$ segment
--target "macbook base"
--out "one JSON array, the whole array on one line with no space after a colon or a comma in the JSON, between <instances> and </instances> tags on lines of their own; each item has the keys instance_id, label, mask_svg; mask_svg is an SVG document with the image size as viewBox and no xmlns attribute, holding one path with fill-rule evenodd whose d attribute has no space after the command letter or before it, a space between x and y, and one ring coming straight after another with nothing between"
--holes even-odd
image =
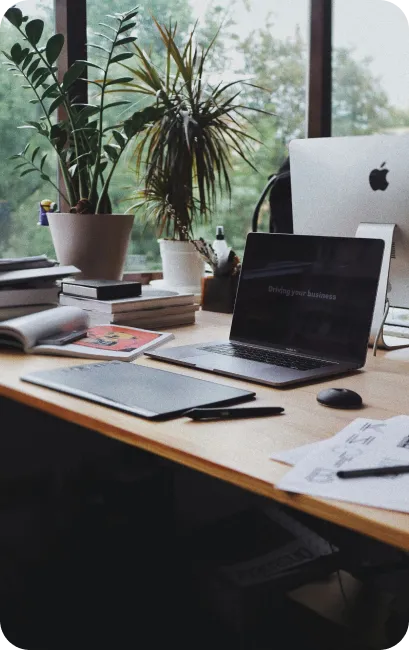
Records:
<instances>
[{"instance_id":1,"label":"macbook base","mask_svg":"<svg viewBox=\"0 0 409 650\"><path fill-rule=\"evenodd\" d=\"M364 366L384 247L384 241L375 239L326 237L261 233L250 233L247 238L231 327L229 340L160 349L146 355L152 358L272 386L285 386L313 380L319 380L359 369Z\"/></svg>"}]
</instances>

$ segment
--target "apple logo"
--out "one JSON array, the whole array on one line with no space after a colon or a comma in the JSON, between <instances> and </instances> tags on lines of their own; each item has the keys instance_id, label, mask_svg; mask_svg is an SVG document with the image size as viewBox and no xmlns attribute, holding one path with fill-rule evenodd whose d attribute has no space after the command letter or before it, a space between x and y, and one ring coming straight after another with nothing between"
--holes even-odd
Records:
<instances>
[{"instance_id":1,"label":"apple logo","mask_svg":"<svg viewBox=\"0 0 409 650\"><path fill-rule=\"evenodd\" d=\"M386 161L377 169L372 170L369 176L369 182L372 190L376 191L378 190L385 191L389 184L386 178L387 174L388 174L389 170L385 168Z\"/></svg>"}]
</instances>

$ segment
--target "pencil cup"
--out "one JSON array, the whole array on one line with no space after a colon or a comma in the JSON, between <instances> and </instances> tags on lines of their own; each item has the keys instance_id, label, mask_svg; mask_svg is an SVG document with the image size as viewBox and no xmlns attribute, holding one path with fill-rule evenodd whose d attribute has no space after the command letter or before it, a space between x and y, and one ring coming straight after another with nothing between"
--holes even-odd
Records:
<instances>
[{"instance_id":1,"label":"pencil cup","mask_svg":"<svg viewBox=\"0 0 409 650\"><path fill-rule=\"evenodd\" d=\"M232 276L218 277L211 276L202 278L202 310L224 313L233 313L238 281L238 276Z\"/></svg>"}]
</instances>

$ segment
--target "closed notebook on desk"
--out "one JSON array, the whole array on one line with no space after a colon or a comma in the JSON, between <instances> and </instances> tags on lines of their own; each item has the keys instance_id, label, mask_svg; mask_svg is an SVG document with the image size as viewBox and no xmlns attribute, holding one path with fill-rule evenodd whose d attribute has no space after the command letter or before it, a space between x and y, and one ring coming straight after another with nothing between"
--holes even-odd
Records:
<instances>
[{"instance_id":1,"label":"closed notebook on desk","mask_svg":"<svg viewBox=\"0 0 409 650\"><path fill-rule=\"evenodd\" d=\"M68 367L30 373L21 377L22 380L76 396L146 418L158 420L164 420L178 417L189 409L215 405L230 405L255 398L254 392L175 373L141 365L127 364L120 361L113 361Z\"/></svg>"}]
</instances>

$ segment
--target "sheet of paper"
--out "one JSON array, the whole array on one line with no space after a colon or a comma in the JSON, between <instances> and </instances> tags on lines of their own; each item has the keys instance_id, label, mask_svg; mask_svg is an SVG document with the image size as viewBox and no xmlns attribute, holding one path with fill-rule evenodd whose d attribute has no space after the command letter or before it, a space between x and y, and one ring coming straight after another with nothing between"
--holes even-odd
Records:
<instances>
[{"instance_id":1,"label":"sheet of paper","mask_svg":"<svg viewBox=\"0 0 409 650\"><path fill-rule=\"evenodd\" d=\"M363 418L357 418L334 436L325 440L312 443L288 450L276 452L272 454L270 458L290 465L295 465L310 454L311 454L334 444L335 440L340 442L346 440L350 434L357 433L361 433L371 427L372 435L378 435L383 433L385 427L381 426L376 427L375 425L382 425L387 421L377 420L371 420Z\"/></svg>"},{"instance_id":2,"label":"sheet of paper","mask_svg":"<svg viewBox=\"0 0 409 650\"><path fill-rule=\"evenodd\" d=\"M400 416L381 422L368 421L357 423L356 419L350 426L346 436L337 435L330 439L330 444L322 445L314 452L305 457L291 470L285 475L277 487L283 490L399 511L409 512L409 474L397 476L349 479L339 479L336 474L340 469L352 469L384 466L398 464L409 464L409 416Z\"/></svg>"}]
</instances>

